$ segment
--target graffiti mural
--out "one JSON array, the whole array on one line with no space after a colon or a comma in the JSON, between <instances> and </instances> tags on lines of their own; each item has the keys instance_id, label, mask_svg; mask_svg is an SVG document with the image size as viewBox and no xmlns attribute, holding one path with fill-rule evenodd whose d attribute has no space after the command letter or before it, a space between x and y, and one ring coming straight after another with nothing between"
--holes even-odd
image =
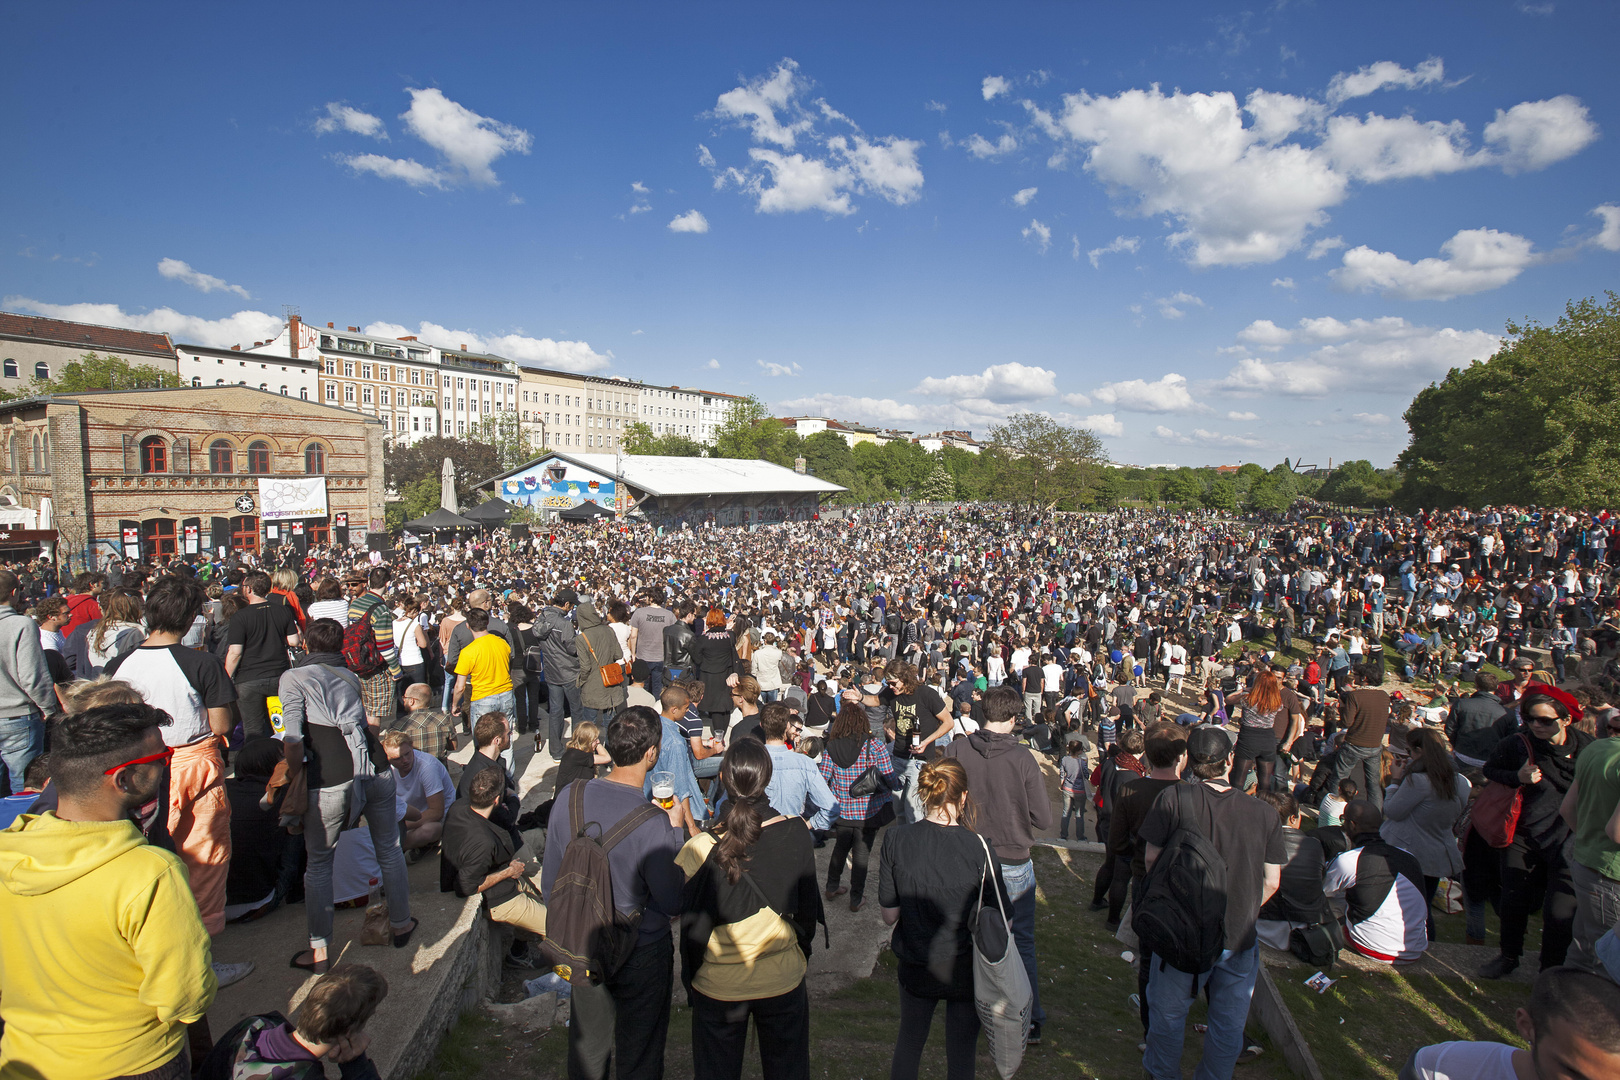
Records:
<instances>
[{"instance_id":1,"label":"graffiti mural","mask_svg":"<svg viewBox=\"0 0 1620 1080\"><path fill-rule=\"evenodd\" d=\"M612 477L557 458L544 460L499 482L498 495L509 503L539 509L560 510L591 502L611 510L623 510L620 500L622 494Z\"/></svg>"}]
</instances>

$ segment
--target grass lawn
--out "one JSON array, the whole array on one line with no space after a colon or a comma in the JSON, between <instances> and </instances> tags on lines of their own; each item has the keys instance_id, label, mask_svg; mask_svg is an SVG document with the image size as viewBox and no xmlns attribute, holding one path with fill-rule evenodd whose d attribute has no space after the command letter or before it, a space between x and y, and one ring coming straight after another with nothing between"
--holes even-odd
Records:
<instances>
[{"instance_id":1,"label":"grass lawn","mask_svg":"<svg viewBox=\"0 0 1620 1080\"><path fill-rule=\"evenodd\" d=\"M1048 1015L1042 1046L1029 1048L1019 1075L1034 1080L1135 1077L1141 1075L1138 1013L1127 997L1136 991L1134 968L1119 958L1124 947L1103 929L1103 914L1087 912L1099 856L1044 849L1036 850L1038 883L1037 928L1042 1000ZM867 1080L887 1076L898 1020L898 990L893 955L884 951L872 975L831 993L811 996L811 1075L848 1080ZM566 1029L531 1035L504 1028L481 1009L464 1015L446 1038L432 1065L420 1075L420 1080L507 1080L514 1075L561 1079L566 1073ZM671 1077L691 1076L690 1013L678 992L667 1045L666 1070ZM1269 1046L1266 1055L1242 1069L1244 1080L1280 1080L1292 1076L1279 1054ZM939 1013L923 1062L923 1077L944 1076L943 1013ZM1199 1057L1200 1037L1190 1031L1184 1065L1189 1074ZM996 1075L987 1055L981 1053L978 1076ZM759 1076L758 1057L745 1066L745 1076ZM1193 1021L1202 1020L1202 1000L1194 1008ZM1251 1034L1268 1043L1256 1028Z\"/></svg>"},{"instance_id":2,"label":"grass lawn","mask_svg":"<svg viewBox=\"0 0 1620 1080\"><path fill-rule=\"evenodd\" d=\"M1516 1009L1528 1002L1530 987L1514 982L1471 982L1429 974L1367 973L1340 970L1333 973L1343 977L1321 995L1303 985L1297 971L1272 970L1280 992L1324 1074L1338 1080L1388 1080L1395 1077L1411 1052L1422 1045L1455 1040L1495 1041L1523 1045L1513 1021Z\"/></svg>"}]
</instances>

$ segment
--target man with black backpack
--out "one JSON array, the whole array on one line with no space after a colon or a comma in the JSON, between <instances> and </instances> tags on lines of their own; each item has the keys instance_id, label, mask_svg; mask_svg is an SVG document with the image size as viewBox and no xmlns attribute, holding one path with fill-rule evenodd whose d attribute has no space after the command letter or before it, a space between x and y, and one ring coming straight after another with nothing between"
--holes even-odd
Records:
<instances>
[{"instance_id":1,"label":"man with black backpack","mask_svg":"<svg viewBox=\"0 0 1620 1080\"><path fill-rule=\"evenodd\" d=\"M569 1080L605 1080L613 1070L621 1080L658 1080L663 1076L664 1050L670 1015L674 955L670 919L679 912L684 879L674 860L689 835L697 831L682 799L666 812L644 797L644 781L658 760L663 732L661 717L639 705L620 712L608 728L604 742L614 765L608 779L576 781L560 791L550 819L540 887L547 909L547 938L542 948L550 962L569 967L573 1007L568 1035ZM604 906L596 902L606 889L612 891L611 923L600 921Z\"/></svg>"},{"instance_id":2,"label":"man with black backpack","mask_svg":"<svg viewBox=\"0 0 1620 1080\"><path fill-rule=\"evenodd\" d=\"M1197 1080L1221 1080L1231 1077L1244 1044L1244 1029L1258 972L1256 924L1259 908L1278 889L1285 857L1278 814L1268 806L1226 784L1232 749L1229 735L1215 727L1197 727L1189 733L1190 782L1164 788L1140 828L1146 873L1133 903L1133 924L1144 950L1153 954L1147 991L1150 1019L1143 1067L1154 1080L1179 1080L1187 1012L1201 989L1209 989L1208 1025Z\"/></svg>"}]
</instances>

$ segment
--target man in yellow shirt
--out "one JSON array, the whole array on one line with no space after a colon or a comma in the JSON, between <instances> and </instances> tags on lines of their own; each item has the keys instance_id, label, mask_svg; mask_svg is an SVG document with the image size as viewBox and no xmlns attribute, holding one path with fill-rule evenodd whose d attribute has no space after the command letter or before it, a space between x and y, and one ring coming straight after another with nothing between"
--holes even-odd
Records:
<instances>
[{"instance_id":1,"label":"man in yellow shirt","mask_svg":"<svg viewBox=\"0 0 1620 1080\"><path fill-rule=\"evenodd\" d=\"M59 803L55 812L22 815L0 834L0 1017L6 1025L0 1041L0 1080L36 1080L41 1077L182 1080L189 1076L186 1026L203 1020L217 990L208 937L179 858L146 842L130 815L159 795L170 756L159 728L169 722L167 715L143 703L99 707L62 721L53 732L51 767Z\"/></svg>"},{"instance_id":2,"label":"man in yellow shirt","mask_svg":"<svg viewBox=\"0 0 1620 1080\"><path fill-rule=\"evenodd\" d=\"M510 719L516 715L516 702L510 675L511 648L505 639L489 632L489 612L478 608L467 608L466 625L473 632L474 640L462 648L456 662L455 711L460 713L470 701L469 724L475 726L481 716L498 711Z\"/></svg>"}]
</instances>

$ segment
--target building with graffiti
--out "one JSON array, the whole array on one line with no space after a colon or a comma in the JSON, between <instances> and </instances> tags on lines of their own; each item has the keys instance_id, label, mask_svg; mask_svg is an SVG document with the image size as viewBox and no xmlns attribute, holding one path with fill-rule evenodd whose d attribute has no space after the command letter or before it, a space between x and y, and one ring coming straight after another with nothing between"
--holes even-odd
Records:
<instances>
[{"instance_id":1,"label":"building with graffiti","mask_svg":"<svg viewBox=\"0 0 1620 1080\"><path fill-rule=\"evenodd\" d=\"M486 482L480 487L512 504L544 511L549 517L587 502L632 518L668 528L709 525L752 525L811 520L817 516L823 499L846 489L764 461L659 456L570 454L552 452Z\"/></svg>"}]
</instances>

